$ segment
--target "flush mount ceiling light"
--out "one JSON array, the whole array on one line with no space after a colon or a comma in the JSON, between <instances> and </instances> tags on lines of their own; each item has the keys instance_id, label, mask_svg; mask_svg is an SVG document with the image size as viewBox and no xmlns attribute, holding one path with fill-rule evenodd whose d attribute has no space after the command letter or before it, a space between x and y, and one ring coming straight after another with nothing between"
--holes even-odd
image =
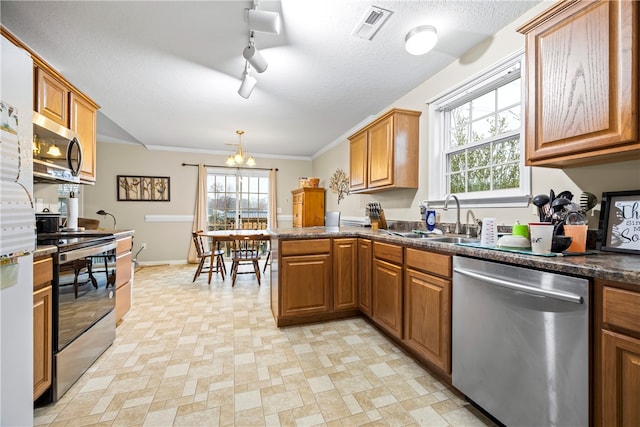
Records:
<instances>
[{"instance_id":1,"label":"flush mount ceiling light","mask_svg":"<svg viewBox=\"0 0 640 427\"><path fill-rule=\"evenodd\" d=\"M246 63L245 70L243 74L242 82L238 90L238 94L243 98L248 99L251 94L256 86L257 82L256 78L250 74L250 67L248 63Z\"/></svg>"},{"instance_id":2,"label":"flush mount ceiling light","mask_svg":"<svg viewBox=\"0 0 640 427\"><path fill-rule=\"evenodd\" d=\"M256 164L254 159L252 156L246 157L246 153L243 149L241 139L244 132L243 130L237 130L236 133L239 138L238 144L228 144L231 145L236 145L239 147L234 155L230 155L227 159L225 163L229 166L240 166L246 163L247 166L255 166Z\"/></svg>"},{"instance_id":3,"label":"flush mount ceiling light","mask_svg":"<svg viewBox=\"0 0 640 427\"><path fill-rule=\"evenodd\" d=\"M413 29L405 36L405 48L407 52L413 55L422 55L430 51L436 45L438 38L437 31L435 27L428 25L420 26Z\"/></svg>"}]
</instances>

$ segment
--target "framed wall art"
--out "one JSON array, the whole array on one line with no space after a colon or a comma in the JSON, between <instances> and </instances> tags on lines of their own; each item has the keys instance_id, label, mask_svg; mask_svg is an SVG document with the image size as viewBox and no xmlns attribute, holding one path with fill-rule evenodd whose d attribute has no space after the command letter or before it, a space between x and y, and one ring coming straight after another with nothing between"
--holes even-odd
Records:
<instances>
[{"instance_id":1,"label":"framed wall art","mask_svg":"<svg viewBox=\"0 0 640 427\"><path fill-rule=\"evenodd\" d=\"M170 177L148 176L117 175L117 201L155 201L166 202L170 201Z\"/></svg>"},{"instance_id":2,"label":"framed wall art","mask_svg":"<svg viewBox=\"0 0 640 427\"><path fill-rule=\"evenodd\" d=\"M604 251L620 252L634 254L640 254L640 190L632 191L608 192L602 193L601 209L598 234L597 249Z\"/></svg>"}]
</instances>

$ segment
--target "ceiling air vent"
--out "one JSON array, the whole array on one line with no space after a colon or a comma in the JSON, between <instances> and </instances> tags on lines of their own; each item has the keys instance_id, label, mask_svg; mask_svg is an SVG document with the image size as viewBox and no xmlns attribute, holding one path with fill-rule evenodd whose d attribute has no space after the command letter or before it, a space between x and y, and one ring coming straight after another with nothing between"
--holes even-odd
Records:
<instances>
[{"instance_id":1,"label":"ceiling air vent","mask_svg":"<svg viewBox=\"0 0 640 427\"><path fill-rule=\"evenodd\" d=\"M385 22L393 12L372 5L366 12L360 22L356 26L356 27L352 33L353 36L369 40L371 40Z\"/></svg>"}]
</instances>

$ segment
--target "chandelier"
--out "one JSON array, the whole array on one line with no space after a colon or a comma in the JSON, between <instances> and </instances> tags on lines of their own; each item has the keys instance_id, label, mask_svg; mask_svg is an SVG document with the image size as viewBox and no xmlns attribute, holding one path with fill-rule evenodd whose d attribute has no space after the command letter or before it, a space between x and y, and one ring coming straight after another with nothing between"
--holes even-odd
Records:
<instances>
[{"instance_id":1,"label":"chandelier","mask_svg":"<svg viewBox=\"0 0 640 427\"><path fill-rule=\"evenodd\" d=\"M255 160L251 155L247 156L243 148L241 139L244 132L243 130L237 130L236 133L238 135L239 141L237 144L228 144L231 145L236 145L239 147L234 155L229 155L225 163L229 166L238 166L246 164L248 166L255 166L256 164Z\"/></svg>"}]
</instances>

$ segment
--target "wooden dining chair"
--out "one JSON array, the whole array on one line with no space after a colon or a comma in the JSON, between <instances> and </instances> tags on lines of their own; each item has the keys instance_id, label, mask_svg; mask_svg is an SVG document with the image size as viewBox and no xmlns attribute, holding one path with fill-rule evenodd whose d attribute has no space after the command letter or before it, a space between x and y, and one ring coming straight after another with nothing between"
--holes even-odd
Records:
<instances>
[{"instance_id":1,"label":"wooden dining chair","mask_svg":"<svg viewBox=\"0 0 640 427\"><path fill-rule=\"evenodd\" d=\"M229 237L232 247L232 268L231 272L232 276L232 286L234 286L238 274L255 274L259 285L261 285L261 279L260 268L258 262L260 259L260 244L264 237L260 235L230 235ZM241 264L251 264L253 267L253 272L249 271L238 271Z\"/></svg>"},{"instance_id":2,"label":"wooden dining chair","mask_svg":"<svg viewBox=\"0 0 640 427\"><path fill-rule=\"evenodd\" d=\"M193 239L199 261L198 266L194 275L193 282L197 279L202 272L208 272L208 282L210 285L213 272L220 273L224 281L226 272L226 268L224 264L224 252L218 248L214 250L209 250L204 246L202 236L198 235L203 231L201 230L192 233Z\"/></svg>"}]
</instances>

